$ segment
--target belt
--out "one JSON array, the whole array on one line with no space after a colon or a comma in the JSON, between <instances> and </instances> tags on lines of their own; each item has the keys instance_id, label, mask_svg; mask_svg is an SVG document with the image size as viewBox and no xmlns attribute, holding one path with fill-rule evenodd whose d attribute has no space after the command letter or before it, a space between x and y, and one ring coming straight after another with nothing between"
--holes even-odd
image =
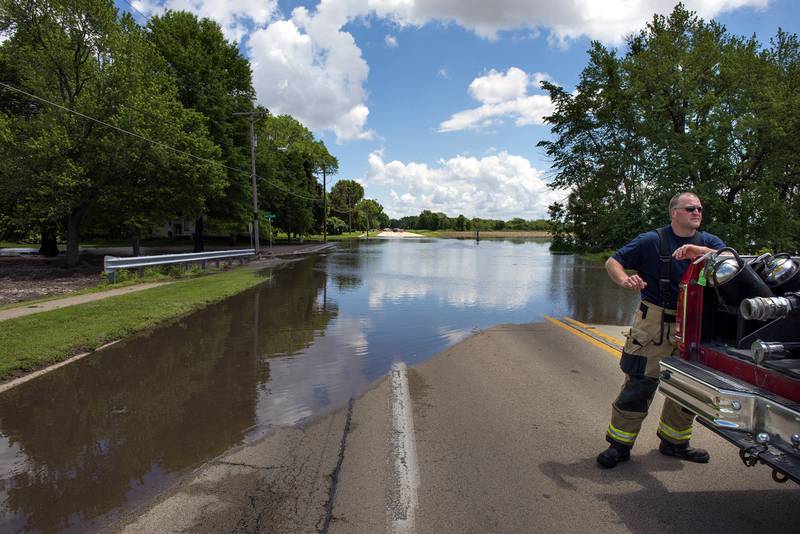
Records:
<instances>
[{"instance_id":1,"label":"belt","mask_svg":"<svg viewBox=\"0 0 800 534\"><path fill-rule=\"evenodd\" d=\"M668 312L672 310L665 309L660 306L654 305L645 301L640 301L639 309L642 313L642 319L646 318L648 311L649 307L653 307L657 311L663 311L663 319L665 323L672 323L676 322L676 315Z\"/></svg>"}]
</instances>

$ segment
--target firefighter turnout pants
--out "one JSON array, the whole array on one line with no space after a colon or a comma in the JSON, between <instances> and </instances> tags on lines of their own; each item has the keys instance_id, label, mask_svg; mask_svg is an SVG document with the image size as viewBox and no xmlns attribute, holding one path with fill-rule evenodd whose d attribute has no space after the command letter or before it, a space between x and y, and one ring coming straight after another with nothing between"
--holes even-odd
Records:
<instances>
[{"instance_id":1,"label":"firefighter turnout pants","mask_svg":"<svg viewBox=\"0 0 800 534\"><path fill-rule=\"evenodd\" d=\"M620 366L625 375L625 380L618 396L612 404L612 416L607 432L607 441L614 444L633 447L659 384L659 363L662 358L675 354L677 350L674 342L675 320L675 312L647 302L641 302L622 352ZM688 443L691 437L694 415L667 397L664 404L657 432L659 437L673 444L679 445ZM661 316L663 310L665 321L661 332Z\"/></svg>"}]
</instances>

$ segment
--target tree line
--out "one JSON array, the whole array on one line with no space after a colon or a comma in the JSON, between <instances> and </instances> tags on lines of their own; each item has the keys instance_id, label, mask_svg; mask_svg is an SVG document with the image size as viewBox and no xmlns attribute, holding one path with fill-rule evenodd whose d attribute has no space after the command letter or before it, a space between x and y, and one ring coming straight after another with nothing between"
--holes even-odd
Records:
<instances>
[{"instance_id":1,"label":"tree line","mask_svg":"<svg viewBox=\"0 0 800 534\"><path fill-rule=\"evenodd\" d=\"M407 229L470 231L478 230L491 231L550 231L550 222L544 219L526 220L517 217L507 221L498 219L468 218L461 214L456 217L450 217L443 213L424 210L417 216L409 216L390 220L390 226Z\"/></svg>"},{"instance_id":2,"label":"tree line","mask_svg":"<svg viewBox=\"0 0 800 534\"><path fill-rule=\"evenodd\" d=\"M553 248L564 250L599 250L617 247L639 233L667 223L667 203L674 193L685 190L698 192L704 204L704 228L722 237L731 247L752 252L765 247L781 251L797 251L800 244L800 45L797 37L779 30L766 47L752 37L736 37L715 21L706 22L679 3L669 16L654 16L643 30L627 38L625 49L619 52L594 41L588 52L588 61L573 92L548 82L541 83L552 99L556 111L546 119L554 138L537 143L551 158L555 176L550 186L567 191L564 201L552 204L548 210L553 228Z\"/></svg>"},{"instance_id":3,"label":"tree line","mask_svg":"<svg viewBox=\"0 0 800 534\"><path fill-rule=\"evenodd\" d=\"M82 235L125 237L138 249L139 240L148 236L153 228L177 217L195 221L195 251L201 251L207 229L218 235L245 233L253 215L250 163L251 137L247 117L235 114L262 112L264 116L256 120L258 211L274 213L275 224L291 235L302 235L323 225L321 175L335 175L339 162L311 132L291 116L274 116L254 103L251 66L236 44L225 40L218 23L186 12L168 11L140 26L129 13L119 13L111 0L0 0L0 75L0 238L39 238L42 252L57 252L57 241L66 237L68 264L75 265Z\"/></svg>"}]
</instances>

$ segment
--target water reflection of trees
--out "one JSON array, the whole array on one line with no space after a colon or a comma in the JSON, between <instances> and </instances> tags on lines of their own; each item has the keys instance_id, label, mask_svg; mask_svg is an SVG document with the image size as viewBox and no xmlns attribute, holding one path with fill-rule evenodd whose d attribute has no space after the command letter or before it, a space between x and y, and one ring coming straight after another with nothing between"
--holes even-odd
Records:
<instances>
[{"instance_id":1,"label":"water reflection of trees","mask_svg":"<svg viewBox=\"0 0 800 534\"><path fill-rule=\"evenodd\" d=\"M326 263L326 271L332 273L331 276L334 286L338 292L343 292L356 289L363 285L363 273L362 269L364 262L369 261L369 253L378 251L374 247L370 247L373 243L364 244L349 242L343 242L338 246L336 255L328 255L323 259ZM378 240L374 243L380 243Z\"/></svg>"},{"instance_id":2,"label":"water reflection of trees","mask_svg":"<svg viewBox=\"0 0 800 534\"><path fill-rule=\"evenodd\" d=\"M638 293L625 290L615 285L609 278L602 263L590 262L571 255L553 255L549 289L552 302L565 302L568 307L568 315L580 321L598 324L626 324L630 321L635 303L638 299Z\"/></svg>"},{"instance_id":3,"label":"water reflection of trees","mask_svg":"<svg viewBox=\"0 0 800 534\"><path fill-rule=\"evenodd\" d=\"M305 261L296 268L278 272L272 284L254 289L172 324L113 347L6 392L0 398L0 432L21 451L14 473L4 473L0 488L4 498L0 529L23 524L27 530L51 531L83 523L134 500L142 487L157 488L173 473L193 468L239 443L256 422L255 412L258 393L269 380L268 355L293 353L312 343L315 334L325 327L337 310L321 302L326 277Z\"/></svg>"},{"instance_id":4,"label":"water reflection of trees","mask_svg":"<svg viewBox=\"0 0 800 534\"><path fill-rule=\"evenodd\" d=\"M293 266L292 270L278 271L269 292L264 291L262 297L265 301L259 309L258 332L260 343L259 351L262 358L267 357L296 354L312 344L316 335L324 330L338 311L336 304L327 302L325 288L327 273L314 267L314 260L306 260Z\"/></svg>"}]
</instances>

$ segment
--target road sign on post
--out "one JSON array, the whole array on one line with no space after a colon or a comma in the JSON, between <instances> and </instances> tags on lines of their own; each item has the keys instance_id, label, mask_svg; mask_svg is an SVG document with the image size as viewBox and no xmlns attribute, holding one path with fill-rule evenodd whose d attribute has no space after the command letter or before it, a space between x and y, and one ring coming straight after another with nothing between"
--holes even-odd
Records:
<instances>
[{"instance_id":1,"label":"road sign on post","mask_svg":"<svg viewBox=\"0 0 800 534\"><path fill-rule=\"evenodd\" d=\"M272 248L272 241L273 243L272 234L272 221L275 217L275 214L271 212L262 212L263 219L267 221L268 225L269 243L269 247Z\"/></svg>"}]
</instances>

